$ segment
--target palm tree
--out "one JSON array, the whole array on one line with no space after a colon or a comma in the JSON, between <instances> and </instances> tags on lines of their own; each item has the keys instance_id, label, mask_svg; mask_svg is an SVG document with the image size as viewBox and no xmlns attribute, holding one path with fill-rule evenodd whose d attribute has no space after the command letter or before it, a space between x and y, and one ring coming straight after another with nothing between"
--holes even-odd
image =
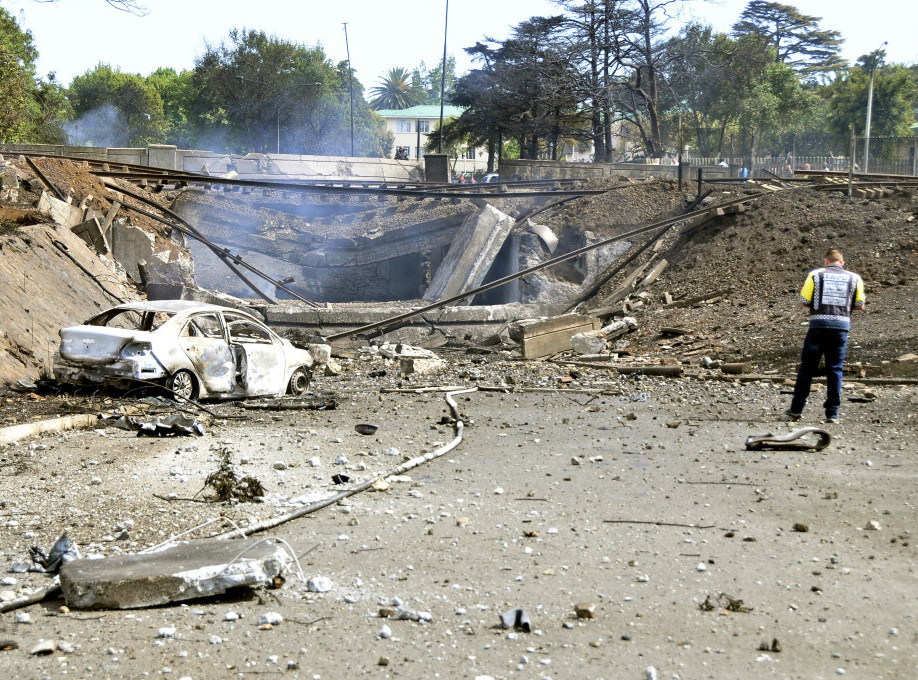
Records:
<instances>
[{"instance_id":1,"label":"palm tree","mask_svg":"<svg viewBox=\"0 0 918 680\"><path fill-rule=\"evenodd\" d=\"M405 109L421 103L422 99L410 83L410 74L406 68L397 67L389 70L387 75L379 79L379 84L371 89L371 94L375 96L370 105L373 110L386 109Z\"/></svg>"}]
</instances>

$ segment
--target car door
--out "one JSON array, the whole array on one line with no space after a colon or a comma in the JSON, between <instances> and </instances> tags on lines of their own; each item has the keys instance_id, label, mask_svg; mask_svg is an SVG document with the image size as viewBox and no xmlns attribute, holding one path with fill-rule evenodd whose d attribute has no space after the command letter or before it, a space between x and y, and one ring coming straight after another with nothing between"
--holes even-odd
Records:
<instances>
[{"instance_id":1,"label":"car door","mask_svg":"<svg viewBox=\"0 0 918 680\"><path fill-rule=\"evenodd\" d=\"M228 312L224 312L231 345L237 359L238 371L238 380L246 396L272 395L281 395L285 392L286 360L279 340L266 326L246 317Z\"/></svg>"},{"instance_id":2,"label":"car door","mask_svg":"<svg viewBox=\"0 0 918 680\"><path fill-rule=\"evenodd\" d=\"M186 323L180 332L178 340L181 348L193 366L197 375L207 392L213 394L225 394L233 391L235 384L236 362L219 315L215 312L194 314Z\"/></svg>"}]
</instances>

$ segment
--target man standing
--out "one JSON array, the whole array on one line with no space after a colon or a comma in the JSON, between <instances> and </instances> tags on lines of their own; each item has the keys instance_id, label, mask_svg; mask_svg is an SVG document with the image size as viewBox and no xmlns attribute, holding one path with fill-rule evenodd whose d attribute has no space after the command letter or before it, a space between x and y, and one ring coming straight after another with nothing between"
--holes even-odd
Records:
<instances>
[{"instance_id":1,"label":"man standing","mask_svg":"<svg viewBox=\"0 0 918 680\"><path fill-rule=\"evenodd\" d=\"M805 338L791 406L785 412L794 420L801 418L821 356L825 358L827 377L827 396L824 406L827 423L838 423L843 364L845 357L852 309L862 310L866 305L861 277L844 269L844 257L838 249L831 249L825 254L824 267L810 271L800 293L803 305L810 309L809 328Z\"/></svg>"}]
</instances>

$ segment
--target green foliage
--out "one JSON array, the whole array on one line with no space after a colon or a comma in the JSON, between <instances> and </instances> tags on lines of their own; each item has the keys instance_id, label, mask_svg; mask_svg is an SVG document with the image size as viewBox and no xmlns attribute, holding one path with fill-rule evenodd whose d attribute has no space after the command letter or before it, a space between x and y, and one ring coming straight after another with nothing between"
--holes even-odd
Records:
<instances>
[{"instance_id":1,"label":"green foliage","mask_svg":"<svg viewBox=\"0 0 918 680\"><path fill-rule=\"evenodd\" d=\"M234 29L220 46L209 46L197 61L193 80L198 96L198 116L202 123L201 141L212 147L220 147L239 152L276 150L279 136L281 153L325 154L330 153L350 155L350 81L346 62L333 67L320 46L309 47L287 42L260 32ZM388 140L383 127L363 97L363 85L355 78L353 84L355 155L380 155Z\"/></svg>"},{"instance_id":2,"label":"green foliage","mask_svg":"<svg viewBox=\"0 0 918 680\"><path fill-rule=\"evenodd\" d=\"M894 136L911 136L915 133L909 126L915 122L916 105L918 107L918 79L914 68L892 64L879 66L875 71L871 127L871 137ZM843 77L837 79L819 93L826 103L827 110L826 123L829 129L838 134L848 134L849 126L853 122L857 136L865 135L867 102L869 92L870 70L859 66L854 68Z\"/></svg>"},{"instance_id":3,"label":"green foliage","mask_svg":"<svg viewBox=\"0 0 918 680\"><path fill-rule=\"evenodd\" d=\"M164 116L162 98L156 88L140 75L125 73L101 63L94 69L74 78L69 89L70 100L75 120L65 126L72 143L103 146L145 146L151 143L159 143L165 140L168 124Z\"/></svg>"},{"instance_id":4,"label":"green foliage","mask_svg":"<svg viewBox=\"0 0 918 680\"><path fill-rule=\"evenodd\" d=\"M28 119L30 124L24 136L30 143L51 144L68 144L68 137L64 127L66 121L72 120L72 111L66 89L58 83L53 73L48 76L47 82L40 80L36 81L29 107Z\"/></svg>"},{"instance_id":5,"label":"green foliage","mask_svg":"<svg viewBox=\"0 0 918 680\"><path fill-rule=\"evenodd\" d=\"M446 100L449 101L456 82L456 62L454 56L450 55L446 58L445 84L442 79L442 60L438 60L433 68L428 69L423 61L411 73L411 89L416 92L421 104L440 104L441 86L445 86Z\"/></svg>"},{"instance_id":6,"label":"green foliage","mask_svg":"<svg viewBox=\"0 0 918 680\"><path fill-rule=\"evenodd\" d=\"M200 94L192 71L177 72L171 68L159 68L146 78L147 83L158 92L163 104L163 114L166 124L166 133L165 142L183 148L191 148L195 146L200 129L200 124L195 110Z\"/></svg>"},{"instance_id":7,"label":"green foliage","mask_svg":"<svg viewBox=\"0 0 918 680\"><path fill-rule=\"evenodd\" d=\"M821 18L802 14L794 6L762 0L750 0L733 29L739 35L759 35L765 40L766 44L774 48L776 61L790 65L805 80L825 79L845 66L839 55L843 39L838 31L819 29Z\"/></svg>"},{"instance_id":8,"label":"green foliage","mask_svg":"<svg viewBox=\"0 0 918 680\"><path fill-rule=\"evenodd\" d=\"M38 54L33 45L31 33L21 31L12 16L4 9L0 7L0 142L14 142L21 141L28 128L28 117L34 73L34 61Z\"/></svg>"},{"instance_id":9,"label":"green foliage","mask_svg":"<svg viewBox=\"0 0 918 680\"><path fill-rule=\"evenodd\" d=\"M397 67L389 70L386 76L379 79L379 85L373 87L370 91L374 97L370 105L374 110L387 109L405 109L422 103L422 93L409 82L410 75L406 68Z\"/></svg>"}]
</instances>

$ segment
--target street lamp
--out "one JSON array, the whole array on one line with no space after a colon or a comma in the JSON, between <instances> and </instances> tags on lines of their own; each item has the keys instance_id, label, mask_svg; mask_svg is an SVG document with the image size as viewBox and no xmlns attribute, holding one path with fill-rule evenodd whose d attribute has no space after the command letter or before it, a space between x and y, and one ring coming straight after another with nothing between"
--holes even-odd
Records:
<instances>
[{"instance_id":1,"label":"street lamp","mask_svg":"<svg viewBox=\"0 0 918 680\"><path fill-rule=\"evenodd\" d=\"M871 130L872 107L874 80L877 59L879 58L879 52L889 43L885 40L880 47L874 51L871 61L871 67L869 83L868 101L866 122L865 143L864 172L867 173L869 169L869 153Z\"/></svg>"},{"instance_id":2,"label":"street lamp","mask_svg":"<svg viewBox=\"0 0 918 680\"><path fill-rule=\"evenodd\" d=\"M444 94L445 86L446 64L447 42L448 16L448 0L446 0L445 7L444 34L444 42L443 59L441 65L441 80L440 103L439 129L438 142L438 153L442 154L443 119L444 115Z\"/></svg>"},{"instance_id":3,"label":"street lamp","mask_svg":"<svg viewBox=\"0 0 918 680\"><path fill-rule=\"evenodd\" d=\"M349 46L347 30L347 22L342 22L344 27L349 77L350 107L350 135L351 157L354 157L355 153L354 144L354 106L353 83L353 70L351 66L349 51Z\"/></svg>"}]
</instances>

